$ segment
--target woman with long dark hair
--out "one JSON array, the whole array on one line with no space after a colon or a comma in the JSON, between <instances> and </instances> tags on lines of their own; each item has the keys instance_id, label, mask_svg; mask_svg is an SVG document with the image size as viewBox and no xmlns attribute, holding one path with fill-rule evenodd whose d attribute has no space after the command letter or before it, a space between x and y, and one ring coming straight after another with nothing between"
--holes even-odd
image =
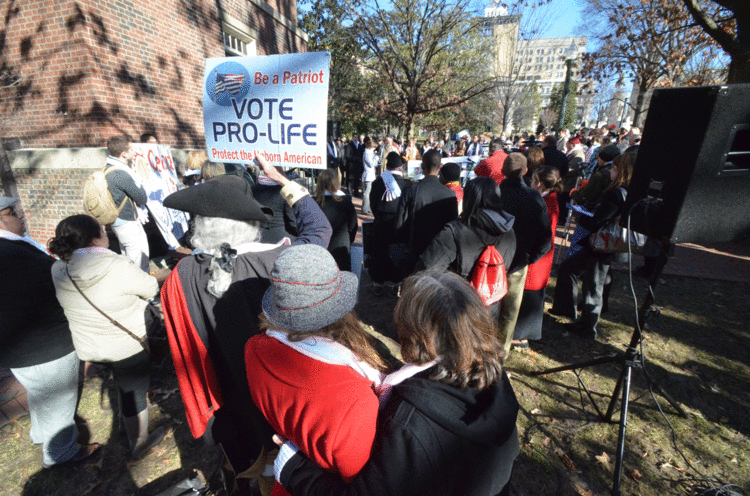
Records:
<instances>
[{"instance_id":1,"label":"woman with long dark hair","mask_svg":"<svg viewBox=\"0 0 750 496\"><path fill-rule=\"evenodd\" d=\"M146 339L148 327L153 323L147 310L148 300L157 295L159 288L155 278L134 265L130 260L109 250L109 240L104 228L94 218L87 215L74 215L64 219L56 226L55 235L49 242L49 250L60 258L52 267L52 276L57 297L69 322L74 345L80 360L103 364L111 369L119 395L119 406L132 457L136 459L142 458L151 448L162 440L165 430L161 427L148 434L149 419L147 395L151 372L151 360L142 342ZM114 320L127 331L112 322Z\"/></svg>"},{"instance_id":2,"label":"woman with long dark hair","mask_svg":"<svg viewBox=\"0 0 750 496\"><path fill-rule=\"evenodd\" d=\"M579 250L563 261L558 270L557 283L552 307L550 313L576 320L565 326L567 330L578 337L594 340L598 334L596 328L601 313L604 297L604 290L610 271L610 264L614 255L595 251L590 247L589 236L584 236L579 242ZM636 156L636 152L630 152L618 156L614 159L610 173L611 182L591 217L581 215L578 221L581 227L591 233L595 233L604 226L610 224L623 215L624 206ZM577 296L578 277L582 279L582 289L584 297L584 304L578 319Z\"/></svg>"},{"instance_id":3,"label":"woman with long dark hair","mask_svg":"<svg viewBox=\"0 0 750 496\"><path fill-rule=\"evenodd\" d=\"M534 171L545 165L543 152L540 147L534 145L529 147L526 153L527 159L527 172L523 178L527 185L531 186Z\"/></svg>"},{"instance_id":4,"label":"woman with long dark hair","mask_svg":"<svg viewBox=\"0 0 750 496\"><path fill-rule=\"evenodd\" d=\"M426 271L407 278L394 313L403 357L407 365L387 377L379 399L385 404L378 420L378 430L369 460L354 479L348 482L338 474L325 471L287 443L282 446L275 468L277 478L294 496L392 495L496 496L508 494L513 462L519 451L516 423L518 404L502 365L504 353L496 331L494 320L476 292L465 279L456 274Z\"/></svg>"},{"instance_id":5,"label":"woman with long dark hair","mask_svg":"<svg viewBox=\"0 0 750 496\"><path fill-rule=\"evenodd\" d=\"M331 225L333 232L327 249L333 256L341 270L351 271L351 245L354 241L358 228L358 218L351 197L341 191L339 181L336 173L329 169L324 169L319 173L316 184L315 199Z\"/></svg>"},{"instance_id":6,"label":"woman with long dark hair","mask_svg":"<svg viewBox=\"0 0 750 496\"><path fill-rule=\"evenodd\" d=\"M513 229L514 217L500 209L500 188L493 178L486 177L478 177L468 182L464 190L463 209L458 219L451 222L437 235L421 257L416 270L427 269L442 271L449 270L469 279L478 259L488 245L494 245L500 254L506 266L512 262L516 247L516 238ZM499 302L491 305L493 314L497 315Z\"/></svg>"}]
</instances>

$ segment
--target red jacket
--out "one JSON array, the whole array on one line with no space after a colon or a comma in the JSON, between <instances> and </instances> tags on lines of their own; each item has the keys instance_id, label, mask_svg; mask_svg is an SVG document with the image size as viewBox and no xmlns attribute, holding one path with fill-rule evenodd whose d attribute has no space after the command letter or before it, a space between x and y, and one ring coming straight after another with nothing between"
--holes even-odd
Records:
<instances>
[{"instance_id":1,"label":"red jacket","mask_svg":"<svg viewBox=\"0 0 750 496\"><path fill-rule=\"evenodd\" d=\"M245 348L246 367L251 393L254 401L276 432L295 443L309 458L324 469L339 472L346 481L352 479L370 458L371 448L375 438L379 401L373 388L373 383L347 366L329 364L304 355L272 337L262 334L251 337ZM273 495L286 494L282 486L276 484Z\"/></svg>"},{"instance_id":2,"label":"red jacket","mask_svg":"<svg viewBox=\"0 0 750 496\"><path fill-rule=\"evenodd\" d=\"M493 152L491 156L481 161L474 170L475 174L478 176L490 177L496 181L498 185L505 179L502 169L504 162L508 155L501 149Z\"/></svg>"},{"instance_id":3,"label":"red jacket","mask_svg":"<svg viewBox=\"0 0 750 496\"><path fill-rule=\"evenodd\" d=\"M548 285L553 261L555 244L554 242L557 224L559 217L559 206L557 200L557 193L553 192L543 198L546 204L551 226L553 243L549 251L534 263L529 265L524 290L539 290L544 288Z\"/></svg>"},{"instance_id":4,"label":"red jacket","mask_svg":"<svg viewBox=\"0 0 750 496\"><path fill-rule=\"evenodd\" d=\"M451 182L446 184L446 188L447 187L455 193L458 204L460 205L463 199L464 192L459 182L457 181L455 182Z\"/></svg>"},{"instance_id":5,"label":"red jacket","mask_svg":"<svg viewBox=\"0 0 750 496\"><path fill-rule=\"evenodd\" d=\"M171 352L186 412L187 421L193 437L200 438L205 431L209 420L222 405L219 384L205 345L198 334L190 316L178 271L174 270L166 280L161 291L161 299Z\"/></svg>"}]
</instances>

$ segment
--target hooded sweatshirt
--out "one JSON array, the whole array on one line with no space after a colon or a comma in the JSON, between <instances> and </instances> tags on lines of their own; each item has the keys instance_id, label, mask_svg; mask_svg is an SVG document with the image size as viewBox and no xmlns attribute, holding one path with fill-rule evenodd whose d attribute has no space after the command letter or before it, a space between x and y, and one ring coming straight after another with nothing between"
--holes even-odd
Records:
<instances>
[{"instance_id":1,"label":"hooded sweatshirt","mask_svg":"<svg viewBox=\"0 0 750 496\"><path fill-rule=\"evenodd\" d=\"M427 370L395 386L379 422L379 430L370 460L354 480L347 484L337 475L327 473L298 453L287 462L280 475L280 481L293 496L302 495L382 495L485 496L497 495L509 481L513 462L520 450L516 425L518 403L506 375L486 389L459 388L429 379L432 370Z\"/></svg>"},{"instance_id":2,"label":"hooded sweatshirt","mask_svg":"<svg viewBox=\"0 0 750 496\"><path fill-rule=\"evenodd\" d=\"M81 360L93 362L110 362L122 360L143 351L141 344L112 323L87 302L71 281L70 276L74 279L80 289L98 308L138 337L146 335L145 314L147 299L155 296L159 289L156 279L138 268L126 257L105 249L96 249L89 253L74 253L69 262L58 260L52 267L52 277L56 294L68 320L76 352ZM66 271L66 264L70 275Z\"/></svg>"},{"instance_id":3,"label":"hooded sweatshirt","mask_svg":"<svg viewBox=\"0 0 750 496\"><path fill-rule=\"evenodd\" d=\"M513 259L516 247L516 238L513 230L514 216L502 211L497 211L486 209L481 209L470 218L468 225L461 218L450 222L436 237L421 257L417 265L417 270L428 269L444 270L449 269L466 278L470 277L477 260L486 247L491 244L495 246L505 262L507 268Z\"/></svg>"}]
</instances>

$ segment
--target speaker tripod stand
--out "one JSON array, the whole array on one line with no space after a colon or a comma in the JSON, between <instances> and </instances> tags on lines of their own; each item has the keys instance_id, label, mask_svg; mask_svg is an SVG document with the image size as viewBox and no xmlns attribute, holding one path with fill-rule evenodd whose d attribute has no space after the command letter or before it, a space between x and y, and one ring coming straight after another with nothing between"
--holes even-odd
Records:
<instances>
[{"instance_id":1,"label":"speaker tripod stand","mask_svg":"<svg viewBox=\"0 0 750 496\"><path fill-rule=\"evenodd\" d=\"M666 252L664 250L649 281L649 289L643 304L639 311L638 318L629 344L625 352L619 354L530 373L533 376L584 368L596 365L611 363L620 364L621 368L620 374L609 402L606 413L602 414L587 389L586 392L600 417L607 422L611 423L618 401L621 401L621 413L619 421L618 443L616 449L616 458L613 481L612 496L620 496L620 485L622 473L624 449L632 371L634 369L642 370L649 386L655 389L685 418L690 418L682 407L673 400L663 388L646 374L643 365L643 357L639 351L642 338L642 330L648 319L656 311L652 308L654 303L654 288L667 261Z\"/></svg>"}]
</instances>

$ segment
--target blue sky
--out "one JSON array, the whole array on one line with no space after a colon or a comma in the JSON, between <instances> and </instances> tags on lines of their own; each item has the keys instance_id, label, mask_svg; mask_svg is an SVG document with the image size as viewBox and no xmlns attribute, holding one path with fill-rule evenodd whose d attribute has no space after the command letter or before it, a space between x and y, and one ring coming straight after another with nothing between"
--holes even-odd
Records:
<instances>
[{"instance_id":1,"label":"blue sky","mask_svg":"<svg viewBox=\"0 0 750 496\"><path fill-rule=\"evenodd\" d=\"M544 32L543 37L557 37L574 36L579 33L579 29L582 24L581 14L582 6L578 4L575 0L568 0L561 3L565 6L560 12L557 20L549 29Z\"/></svg>"},{"instance_id":2,"label":"blue sky","mask_svg":"<svg viewBox=\"0 0 750 496\"><path fill-rule=\"evenodd\" d=\"M541 33L539 37L547 38L572 36L589 35L586 31L583 13L584 6L577 0L553 0L554 7L553 9L555 20L546 30ZM586 50L591 50L591 42L589 42Z\"/></svg>"}]
</instances>

